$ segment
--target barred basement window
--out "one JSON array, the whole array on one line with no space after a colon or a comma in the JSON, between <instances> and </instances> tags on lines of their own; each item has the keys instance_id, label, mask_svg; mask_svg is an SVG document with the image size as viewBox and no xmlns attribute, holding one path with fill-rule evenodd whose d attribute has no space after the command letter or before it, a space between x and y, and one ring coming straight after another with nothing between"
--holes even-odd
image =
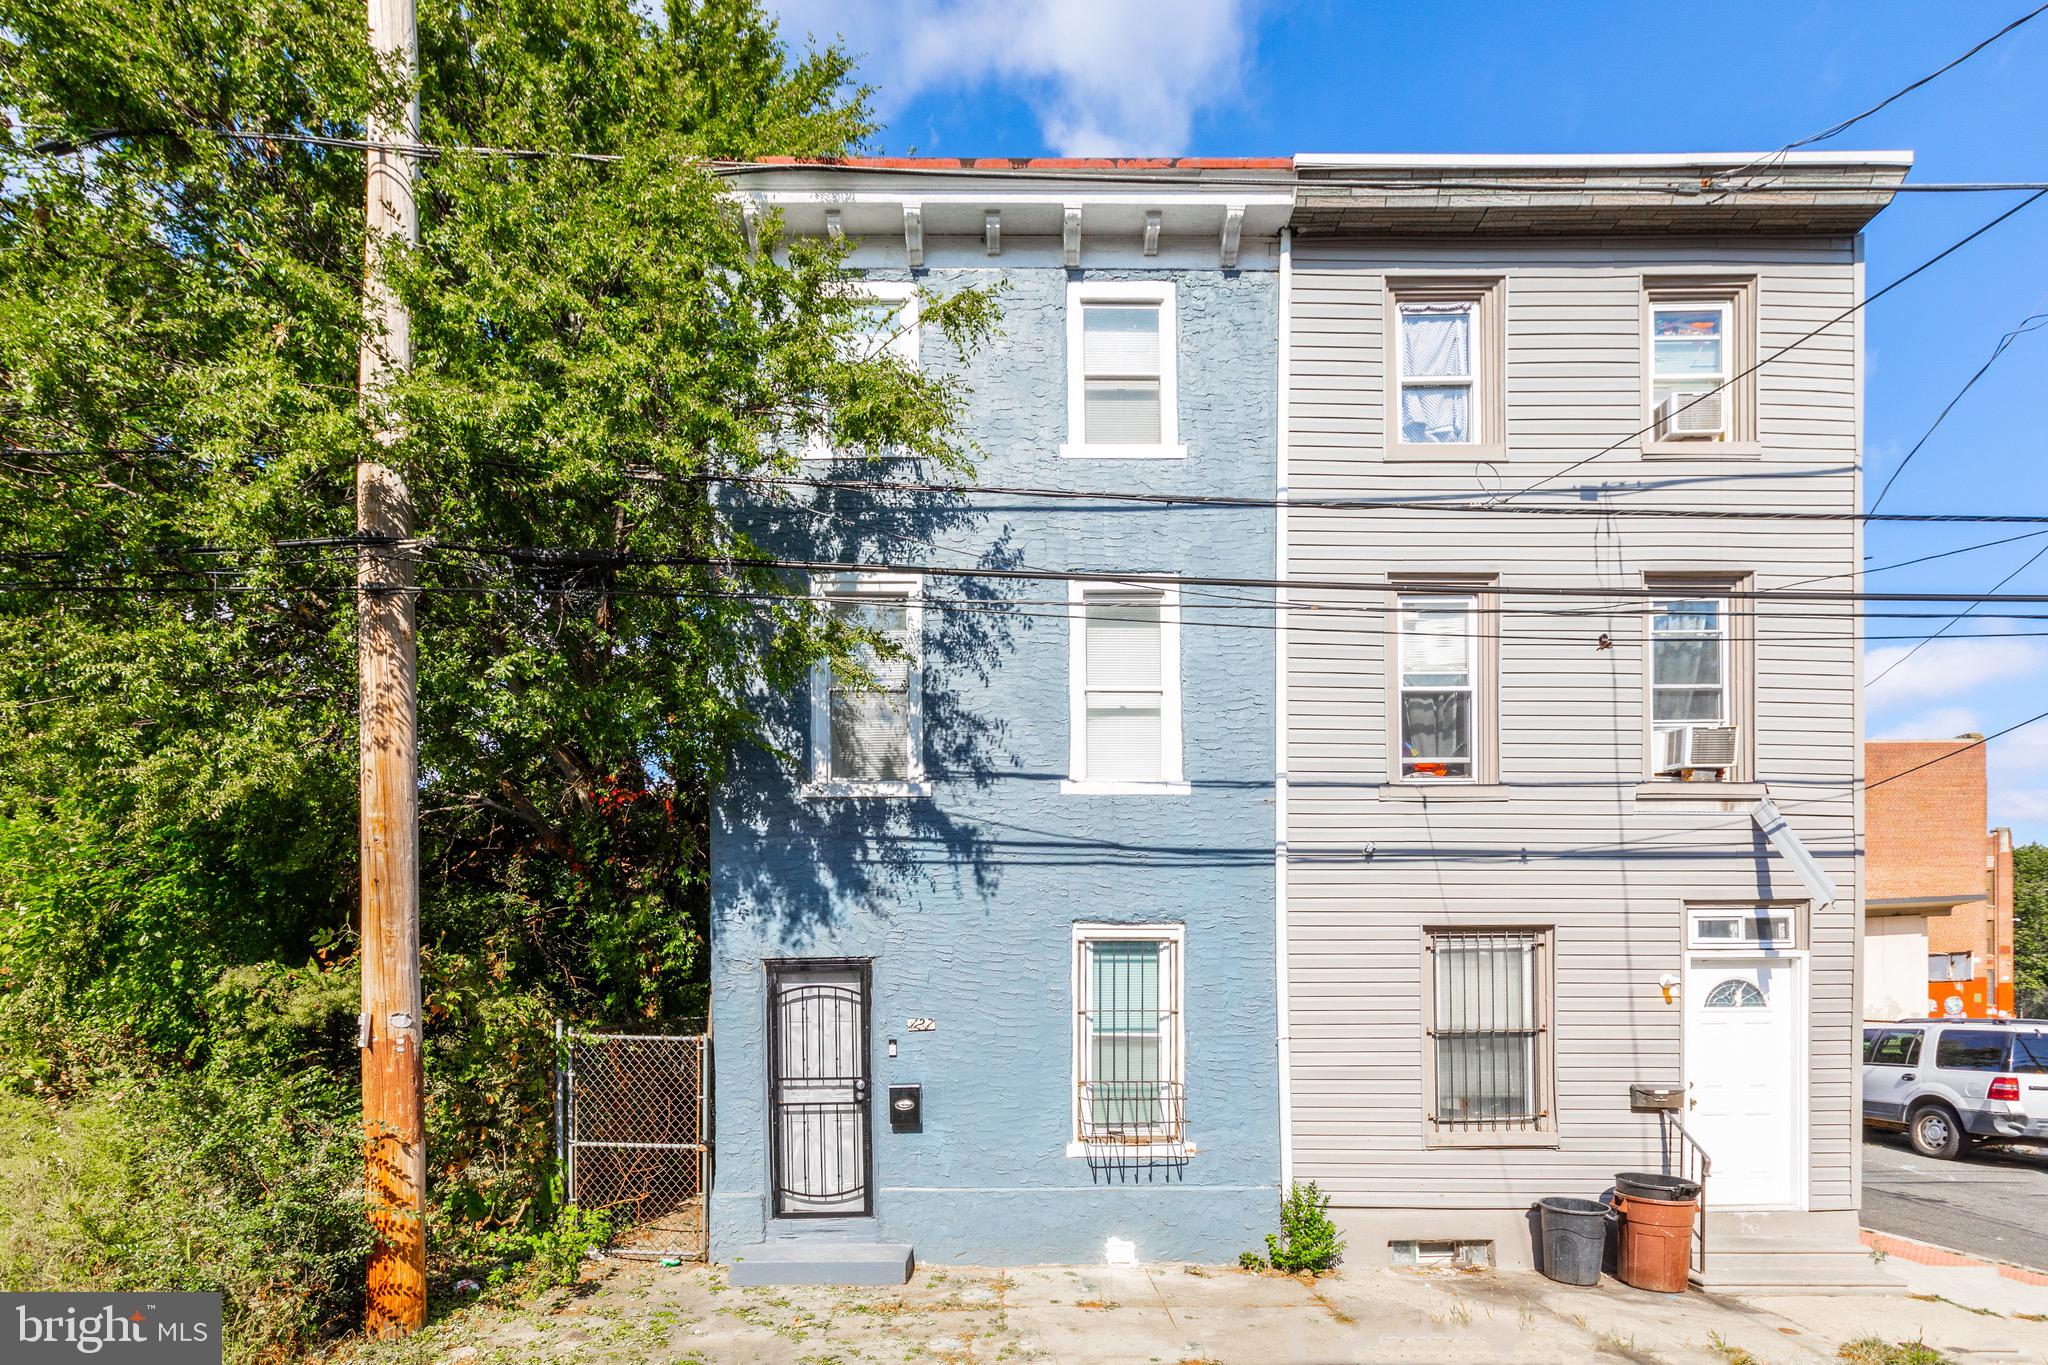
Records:
<instances>
[{"instance_id":1,"label":"barred basement window","mask_svg":"<svg viewBox=\"0 0 2048 1365\"><path fill-rule=\"evenodd\" d=\"M1175 927L1076 926L1076 1137L1083 1143L1130 1145L1181 1143L1184 1139L1180 954L1182 933Z\"/></svg>"},{"instance_id":2,"label":"barred basement window","mask_svg":"<svg viewBox=\"0 0 2048 1365\"><path fill-rule=\"evenodd\" d=\"M1439 1135L1492 1135L1552 1132L1548 930L1433 930L1428 933L1431 988L1427 1020L1431 1085L1430 1130Z\"/></svg>"}]
</instances>

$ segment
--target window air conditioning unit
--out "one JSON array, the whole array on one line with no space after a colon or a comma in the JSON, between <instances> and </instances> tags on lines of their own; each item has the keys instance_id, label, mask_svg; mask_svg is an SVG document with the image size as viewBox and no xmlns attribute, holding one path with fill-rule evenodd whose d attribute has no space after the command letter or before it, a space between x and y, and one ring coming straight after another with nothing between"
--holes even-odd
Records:
<instances>
[{"instance_id":1,"label":"window air conditioning unit","mask_svg":"<svg viewBox=\"0 0 2048 1365\"><path fill-rule=\"evenodd\" d=\"M1720 437L1724 428L1723 413L1724 391L1717 389L1704 391L1678 391L1667 395L1657 408L1657 431L1659 439L1690 439Z\"/></svg>"},{"instance_id":2,"label":"window air conditioning unit","mask_svg":"<svg viewBox=\"0 0 2048 1365\"><path fill-rule=\"evenodd\" d=\"M1735 765L1738 729L1734 726L1698 725L1659 730L1656 735L1658 762L1656 771L1661 774L1690 770L1712 769L1725 773Z\"/></svg>"}]
</instances>

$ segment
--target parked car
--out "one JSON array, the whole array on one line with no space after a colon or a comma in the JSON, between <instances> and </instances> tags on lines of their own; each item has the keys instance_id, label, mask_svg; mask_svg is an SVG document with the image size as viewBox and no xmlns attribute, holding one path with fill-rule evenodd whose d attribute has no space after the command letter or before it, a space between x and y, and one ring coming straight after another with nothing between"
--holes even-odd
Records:
<instances>
[{"instance_id":1,"label":"parked car","mask_svg":"<svg viewBox=\"0 0 2048 1365\"><path fill-rule=\"evenodd\" d=\"M2023 1019L1927 1020L1866 1026L1864 1034L1864 1124L1906 1132L1915 1150L1928 1157L1952 1160L1977 1140L2048 1145L2048 1021Z\"/></svg>"}]
</instances>

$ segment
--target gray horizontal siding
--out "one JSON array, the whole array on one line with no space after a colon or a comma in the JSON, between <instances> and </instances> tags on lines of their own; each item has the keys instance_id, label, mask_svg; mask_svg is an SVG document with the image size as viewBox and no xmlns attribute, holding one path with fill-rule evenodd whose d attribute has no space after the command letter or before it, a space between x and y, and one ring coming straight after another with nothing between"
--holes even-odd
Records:
<instances>
[{"instance_id":1,"label":"gray horizontal siding","mask_svg":"<svg viewBox=\"0 0 2048 1365\"><path fill-rule=\"evenodd\" d=\"M1502 596L1499 800L1421 802L1386 798L1385 624L1375 594L1295 589L1287 661L1289 1017L1292 1148L1296 1179L1316 1179L1341 1207L1512 1207L1547 1194L1598 1192L1617 1172L1657 1160L1655 1122L1627 1111L1630 1081L1675 1082L1682 1072L1682 1004L1663 1004L1656 977L1682 969L1684 901L1760 895L1759 866L1746 810L1678 809L1635 800L1644 762L1643 616L1633 601ZM1841 321L1756 376L1759 457L1646 459L1631 438L1643 421L1640 293L1645 272L1758 275L1758 354L1769 356L1853 305L1857 279L1848 241L1613 241L1496 244L1312 241L1294 248L1288 477L1294 499L1474 500L1521 486L1618 441L1622 445L1518 503L1582 507L1585 486L1615 505L1855 511L1858 420L1856 324ZM1840 608L1770 604L1758 612L1755 751L1760 775L1835 878L1843 897L1811 922L1808 1200L1815 1210L1855 1207L1857 806L1848 795L1860 764L1856 626ZM1286 571L1299 580L1462 569L1497 574L1503 585L1635 586L1645 571L1741 570L1767 589L1815 578L1817 590L1849 588L1861 546L1855 524L1394 512L1293 508ZM1554 926L1557 1148L1425 1148L1421 926L1507 922ZM1383 297L1387 271L1505 274L1507 458L1489 472L1464 463L1385 460ZM1766 856L1770 891L1803 894L1787 865Z\"/></svg>"}]
</instances>

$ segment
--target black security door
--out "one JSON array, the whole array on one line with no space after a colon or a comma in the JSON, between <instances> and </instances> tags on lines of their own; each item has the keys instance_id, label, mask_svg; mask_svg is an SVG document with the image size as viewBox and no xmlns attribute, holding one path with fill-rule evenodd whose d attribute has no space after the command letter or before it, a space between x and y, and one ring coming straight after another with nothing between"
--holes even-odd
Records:
<instances>
[{"instance_id":1,"label":"black security door","mask_svg":"<svg viewBox=\"0 0 2048 1365\"><path fill-rule=\"evenodd\" d=\"M785 960L769 964L770 1113L773 1142L774 1212L783 1217L861 1216L871 1212L869 1164L871 1117L869 1102L869 966L864 960Z\"/></svg>"}]
</instances>

